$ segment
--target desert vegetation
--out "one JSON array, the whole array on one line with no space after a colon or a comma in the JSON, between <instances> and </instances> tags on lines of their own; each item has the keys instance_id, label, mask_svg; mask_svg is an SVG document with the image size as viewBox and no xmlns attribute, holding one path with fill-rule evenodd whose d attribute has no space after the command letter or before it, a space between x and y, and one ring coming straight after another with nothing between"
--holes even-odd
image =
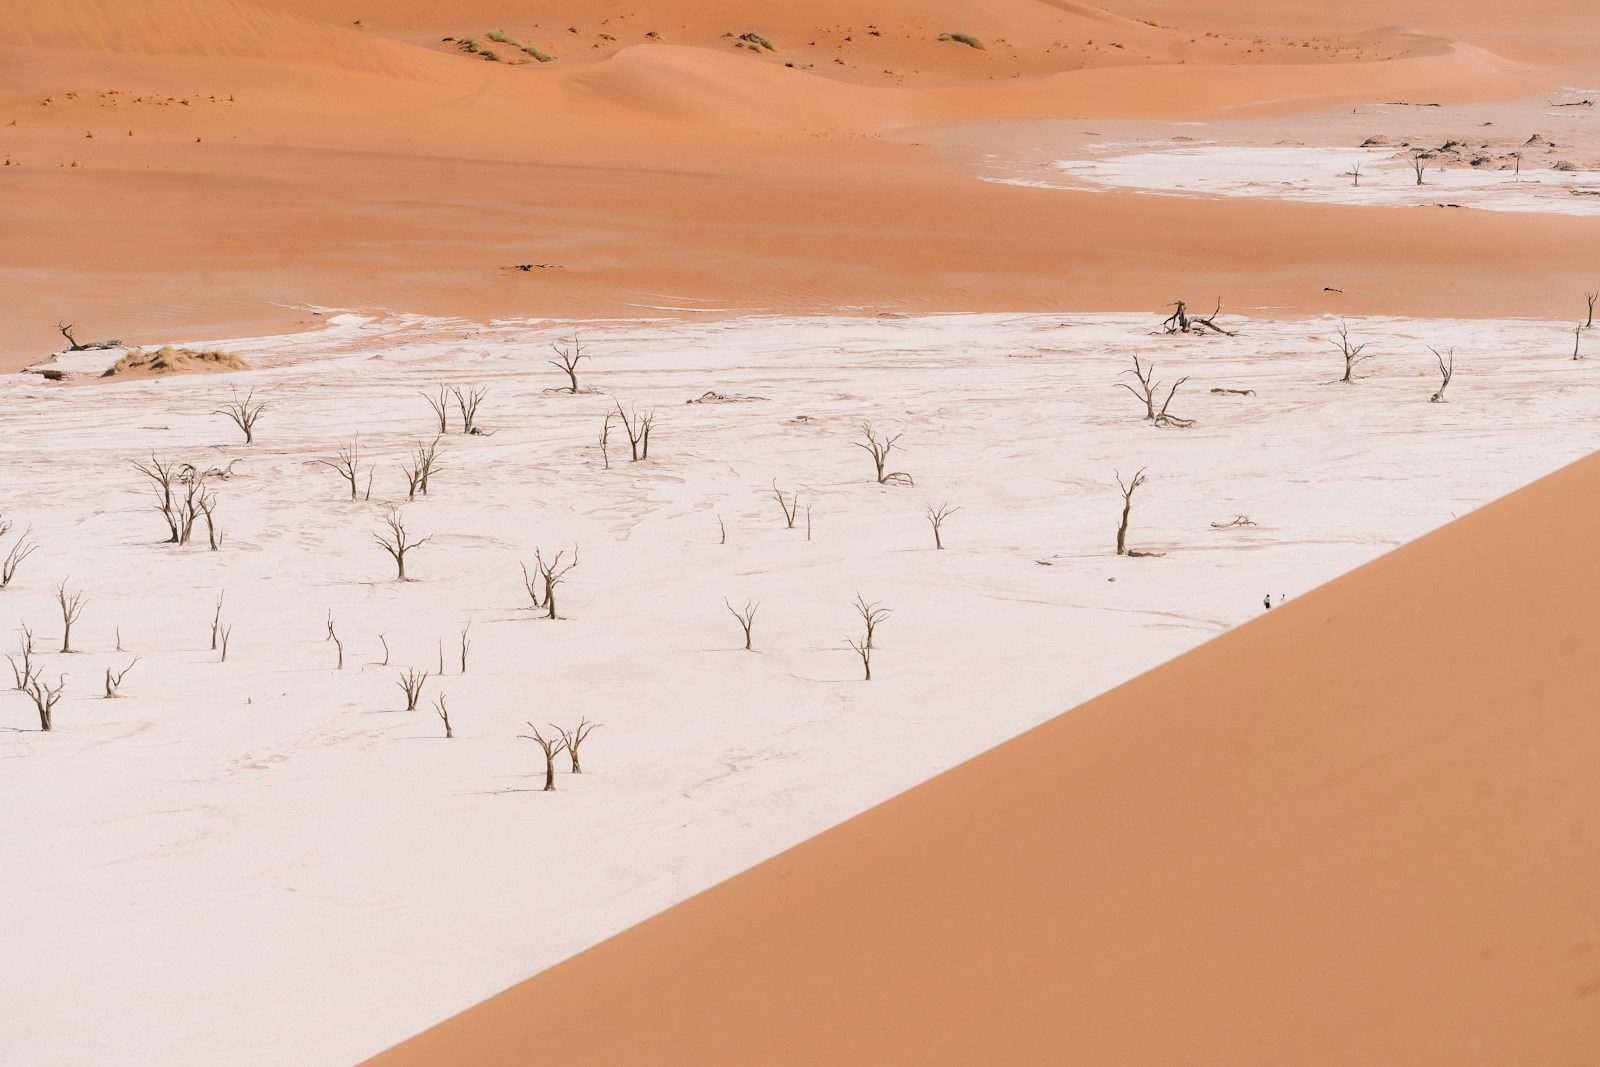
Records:
<instances>
[{"instance_id":1,"label":"desert vegetation","mask_svg":"<svg viewBox=\"0 0 1600 1067\"><path fill-rule=\"evenodd\" d=\"M163 346L152 353L137 348L130 350L101 375L108 378L135 375L167 375L196 370L250 370L250 365L242 357L220 350L193 350Z\"/></svg>"}]
</instances>

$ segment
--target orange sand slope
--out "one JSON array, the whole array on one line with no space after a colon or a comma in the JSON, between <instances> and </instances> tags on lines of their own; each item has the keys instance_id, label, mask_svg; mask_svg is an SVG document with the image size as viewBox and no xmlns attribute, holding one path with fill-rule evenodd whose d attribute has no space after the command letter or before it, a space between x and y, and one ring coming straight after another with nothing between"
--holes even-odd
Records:
<instances>
[{"instance_id":1,"label":"orange sand slope","mask_svg":"<svg viewBox=\"0 0 1600 1067\"><path fill-rule=\"evenodd\" d=\"M375 1058L376 1064L523 1063L549 1049L575 1064L668 1063L1002 1063L1591 1064L1600 1045L1600 826L1599 632L1592 623L1600 576L1583 543L1600 508L1600 458L1589 458L1468 516L693 899Z\"/></svg>"},{"instance_id":2,"label":"orange sand slope","mask_svg":"<svg viewBox=\"0 0 1600 1067\"><path fill-rule=\"evenodd\" d=\"M1238 6L1007 0L974 7L953 1L736 5L726 0L564 1L530 7L497 0L256 0L65 0L0 6L0 273L11 313L0 320L0 360L43 355L61 318L77 321L82 336L154 344L302 322L306 305L385 308L453 315L629 315L653 305L767 310L1128 309L1221 293L1231 305L1310 311L1564 315L1600 226L1595 220L1195 201L1019 188L982 182L960 131L973 122L1014 124L1001 156L1037 149L1047 122L1081 133L1105 119L1209 119L1393 100L1529 99L1600 76L1600 25L1570 0L1541 0L1515 8L1485 2L1324 5L1273 5L1246 18ZM544 64L489 38L492 29L556 58ZM983 49L939 37L970 32ZM750 32L778 49L748 47Z\"/></svg>"}]
</instances>

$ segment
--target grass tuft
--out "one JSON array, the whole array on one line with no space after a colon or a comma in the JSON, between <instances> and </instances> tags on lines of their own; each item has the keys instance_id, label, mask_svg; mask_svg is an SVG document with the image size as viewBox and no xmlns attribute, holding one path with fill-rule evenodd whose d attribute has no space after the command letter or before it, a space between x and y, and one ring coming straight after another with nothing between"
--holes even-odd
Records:
<instances>
[{"instance_id":1,"label":"grass tuft","mask_svg":"<svg viewBox=\"0 0 1600 1067\"><path fill-rule=\"evenodd\" d=\"M946 33L940 35L939 40L957 42L979 50L986 50L985 46L982 41L972 35L964 33Z\"/></svg>"}]
</instances>

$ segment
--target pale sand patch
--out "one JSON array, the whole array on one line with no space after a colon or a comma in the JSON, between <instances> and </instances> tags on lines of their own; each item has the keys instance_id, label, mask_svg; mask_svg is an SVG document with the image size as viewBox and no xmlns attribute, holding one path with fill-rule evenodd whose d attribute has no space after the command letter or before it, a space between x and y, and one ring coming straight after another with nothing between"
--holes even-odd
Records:
<instances>
[{"instance_id":1,"label":"pale sand patch","mask_svg":"<svg viewBox=\"0 0 1600 1067\"><path fill-rule=\"evenodd\" d=\"M1326 204L1392 207L1435 207L1448 205L1489 211L1586 216L1600 215L1600 172L1559 170L1526 164L1521 170L1427 166L1420 186L1403 152L1392 148L1351 148L1304 146L1239 146L1205 145L1106 155L1091 159L1056 162L1057 179L986 178L1000 183L1040 187L1121 189L1185 197L1250 197ZM1359 181L1352 175L1355 165L1361 166Z\"/></svg>"},{"instance_id":2,"label":"pale sand patch","mask_svg":"<svg viewBox=\"0 0 1600 1067\"><path fill-rule=\"evenodd\" d=\"M1260 612L1263 595L1297 594L1592 449L1600 364L1566 360L1561 323L1353 320L1352 334L1372 344L1371 378L1339 386L1328 321L1240 322L1241 336L1201 341L1151 335L1154 316L951 316L886 320L743 319L716 323L499 322L342 318L320 335L215 341L265 370L73 391L21 376L0 385L6 511L42 545L1 598L8 620L32 623L45 650L58 635L52 591L63 578L91 598L70 656L46 655L46 671L68 678L54 733L41 735L21 695L3 702L0 992L11 1010L0 1051L16 1062L345 1062L386 1045ZM154 451L204 467L239 462L217 489L224 550L171 548L131 461ZM419 391L443 383L489 387L479 418L493 436L445 438L431 497L405 505L400 463L435 431ZM586 772L541 795L525 721L571 725L582 715L604 723L583 749ZM1153 430L1116 383L1134 353L1189 379L1171 409L1198 422L1191 430ZM610 396L659 412L648 463L628 464L617 431L608 473L594 447ZM532 617L518 564L576 544L583 559L561 591L562 622ZM398 667L436 668L442 641L456 738L445 742L432 711L399 712ZM860 419L904 434L894 467L913 472L916 488L878 487L854 438ZM318 460L356 433L378 469L371 501L353 502ZM891 608L869 686L845 643L856 593ZM371 535L395 503L416 535L431 535L401 586ZM1166 557L1131 561L1111 555L1119 498L1112 476L1148 466L1129 540ZM594 347L582 381L600 394L558 395L547 344L576 330ZM234 383L269 401L252 448L214 411ZM1430 345L1456 345L1459 371L1447 404L1433 405ZM771 482L812 507L813 540L782 526ZM225 666L208 647L213 600L224 588L233 644ZM749 654L722 597L762 602ZM118 701L99 699L102 672L140 655ZM960 505L935 553L924 505ZM707 390L769 399L730 405L686 404ZM324 631L330 608L347 650L342 673ZM456 664L458 633L472 623L467 675ZM1212 530L1239 513L1257 526Z\"/></svg>"}]
</instances>

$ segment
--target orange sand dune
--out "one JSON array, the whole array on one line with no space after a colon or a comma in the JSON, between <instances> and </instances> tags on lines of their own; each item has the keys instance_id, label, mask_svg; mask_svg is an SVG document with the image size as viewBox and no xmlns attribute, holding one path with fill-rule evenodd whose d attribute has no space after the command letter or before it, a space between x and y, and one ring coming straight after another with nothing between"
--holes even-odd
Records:
<instances>
[{"instance_id":1,"label":"orange sand dune","mask_svg":"<svg viewBox=\"0 0 1600 1067\"><path fill-rule=\"evenodd\" d=\"M361 4L351 0L67 0L0 7L0 273L11 313L0 320L0 360L12 365L50 350L58 318L78 321L81 335L150 343L288 327L307 320L306 306L375 307L456 315L626 315L656 304L785 311L1128 308L1222 295L1231 306L1352 312L1565 315L1589 264L1595 221L1335 209L1029 190L982 183L966 131L980 122L1008 157L1028 155L1051 123L1080 131L1106 119L1219 119L1393 99L1464 100L1534 96L1594 72L1593 28L1564 0L1537 0L1516 25L1497 6L1418 3L1417 16L1367 1L1333 18L1308 4L1242 17L1234 5L1152 7L1012 0L982 6L888 0L868 13L846 0L750 6L722 0L567 1L534 9L487 0ZM441 37L485 36L493 28L557 55L555 63L489 63ZM733 47L743 31L768 36L778 52ZM947 32L975 33L984 49L937 39ZM552 263L550 270L507 273L517 263Z\"/></svg>"},{"instance_id":2,"label":"orange sand dune","mask_svg":"<svg viewBox=\"0 0 1600 1067\"><path fill-rule=\"evenodd\" d=\"M1599 633L1592 623L1600 570L1585 561L1583 535L1600 509L1600 458L1589 458L1444 528L751 870L371 1060L376 1064L514 1064L552 1052L574 1064L1028 1063L1591 1064L1600 1045L1600 831Z\"/></svg>"}]
</instances>

